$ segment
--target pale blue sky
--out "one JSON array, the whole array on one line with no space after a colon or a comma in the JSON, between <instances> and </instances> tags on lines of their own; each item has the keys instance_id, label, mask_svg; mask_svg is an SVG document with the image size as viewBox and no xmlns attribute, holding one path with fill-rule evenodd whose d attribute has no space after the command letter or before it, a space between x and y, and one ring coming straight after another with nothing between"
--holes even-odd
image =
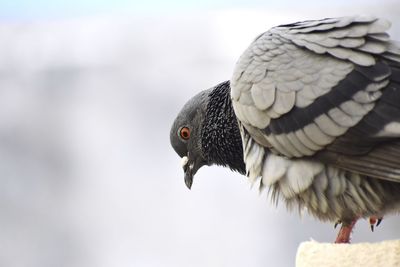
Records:
<instances>
[{"instance_id":1,"label":"pale blue sky","mask_svg":"<svg viewBox=\"0 0 400 267\"><path fill-rule=\"evenodd\" d=\"M225 9L244 8L269 9L269 8L280 9L286 9L311 8L338 7L347 6L350 2L353 7L356 4L365 5L370 4L396 2L389 0L384 1L374 0L339 0L331 1L309 0L297 1L283 0L277 1L255 0L222 0L218 1L212 0L195 1L175 0L169 1L155 0L143 1L121 0L40 0L35 1L29 0L0 0L0 19L32 19L61 18L115 14L120 14L139 15L167 13L184 13L196 11Z\"/></svg>"}]
</instances>

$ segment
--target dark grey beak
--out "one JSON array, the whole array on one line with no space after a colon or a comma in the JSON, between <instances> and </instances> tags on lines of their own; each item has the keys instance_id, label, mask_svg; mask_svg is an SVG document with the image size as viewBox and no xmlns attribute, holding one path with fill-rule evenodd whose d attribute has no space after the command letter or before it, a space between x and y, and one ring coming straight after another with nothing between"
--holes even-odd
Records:
<instances>
[{"instance_id":1,"label":"dark grey beak","mask_svg":"<svg viewBox=\"0 0 400 267\"><path fill-rule=\"evenodd\" d=\"M186 185L188 189L191 189L193 182L193 178L196 173L200 167L201 167L205 164L200 161L196 161L194 162L190 160L187 156L183 156L185 157L182 157L182 162L181 162L183 170L184 170L184 180Z\"/></svg>"},{"instance_id":2,"label":"dark grey beak","mask_svg":"<svg viewBox=\"0 0 400 267\"><path fill-rule=\"evenodd\" d=\"M190 162L189 163L189 159L187 156L183 156L185 157L182 157L182 162L181 162L183 170L184 170L184 180L187 187L190 191L193 181L193 177L194 175L193 170L194 164Z\"/></svg>"},{"instance_id":3,"label":"dark grey beak","mask_svg":"<svg viewBox=\"0 0 400 267\"><path fill-rule=\"evenodd\" d=\"M193 176L190 172L186 171L184 176L184 180L186 185L189 190L190 190L193 182Z\"/></svg>"}]
</instances>

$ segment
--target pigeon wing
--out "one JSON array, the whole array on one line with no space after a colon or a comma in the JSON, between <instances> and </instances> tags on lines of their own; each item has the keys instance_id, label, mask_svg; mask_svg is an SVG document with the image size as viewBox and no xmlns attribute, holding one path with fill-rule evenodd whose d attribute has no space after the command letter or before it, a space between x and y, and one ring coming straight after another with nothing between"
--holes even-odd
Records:
<instances>
[{"instance_id":1,"label":"pigeon wing","mask_svg":"<svg viewBox=\"0 0 400 267\"><path fill-rule=\"evenodd\" d=\"M372 151L376 154L385 154L385 144L396 141L400 136L400 101L395 100L400 98L400 52L399 45L391 41L386 31L390 26L390 22L372 17L344 17L340 18L300 22L276 27L262 34L251 44L238 61L231 82L231 94L234 110L244 134L275 153L290 158L317 157L321 160L331 164L335 163L342 168L358 171L363 164L371 159L361 158ZM387 178L387 170L393 167L393 163L380 173L363 172L376 177ZM351 158L353 163L346 164L347 157ZM244 151L251 151L245 147L249 142L244 142ZM394 179L400 180L400 171ZM397 155L400 159L400 148ZM392 173L389 178L393 180Z\"/></svg>"}]
</instances>

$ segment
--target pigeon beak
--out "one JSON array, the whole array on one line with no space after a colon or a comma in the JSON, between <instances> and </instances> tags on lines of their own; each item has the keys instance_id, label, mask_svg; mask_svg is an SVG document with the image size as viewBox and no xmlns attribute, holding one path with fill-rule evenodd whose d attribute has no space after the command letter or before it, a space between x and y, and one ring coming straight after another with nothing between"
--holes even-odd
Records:
<instances>
[{"instance_id":1,"label":"pigeon beak","mask_svg":"<svg viewBox=\"0 0 400 267\"><path fill-rule=\"evenodd\" d=\"M206 163L200 158L195 156L195 160L191 159L187 156L183 156L181 161L182 167L184 171L184 179L185 183L189 190L190 189L191 189L193 181L193 177L202 166L206 165Z\"/></svg>"},{"instance_id":2,"label":"pigeon beak","mask_svg":"<svg viewBox=\"0 0 400 267\"><path fill-rule=\"evenodd\" d=\"M193 174L192 176L189 172L185 172L184 179L186 185L189 190L190 190L193 182Z\"/></svg>"},{"instance_id":3,"label":"pigeon beak","mask_svg":"<svg viewBox=\"0 0 400 267\"><path fill-rule=\"evenodd\" d=\"M182 157L182 162L181 160L182 167L184 171L184 179L185 183L189 190L190 190L193 182L193 178L194 174L193 171L194 163L189 163L189 160L187 156L183 156L185 157Z\"/></svg>"}]
</instances>

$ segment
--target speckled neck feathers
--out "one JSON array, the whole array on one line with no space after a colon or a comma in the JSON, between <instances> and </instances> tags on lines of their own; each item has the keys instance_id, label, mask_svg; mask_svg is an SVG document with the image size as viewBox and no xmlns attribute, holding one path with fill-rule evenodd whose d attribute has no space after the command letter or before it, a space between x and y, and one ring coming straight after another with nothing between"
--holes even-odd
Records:
<instances>
[{"instance_id":1,"label":"speckled neck feathers","mask_svg":"<svg viewBox=\"0 0 400 267\"><path fill-rule=\"evenodd\" d=\"M245 165L243 161L243 153L242 142L237 120L232 105L230 94L230 85L229 80L218 85L210 92L202 134L202 150L209 164L215 164L229 167L231 169L239 172L243 174L245 173Z\"/></svg>"}]
</instances>

